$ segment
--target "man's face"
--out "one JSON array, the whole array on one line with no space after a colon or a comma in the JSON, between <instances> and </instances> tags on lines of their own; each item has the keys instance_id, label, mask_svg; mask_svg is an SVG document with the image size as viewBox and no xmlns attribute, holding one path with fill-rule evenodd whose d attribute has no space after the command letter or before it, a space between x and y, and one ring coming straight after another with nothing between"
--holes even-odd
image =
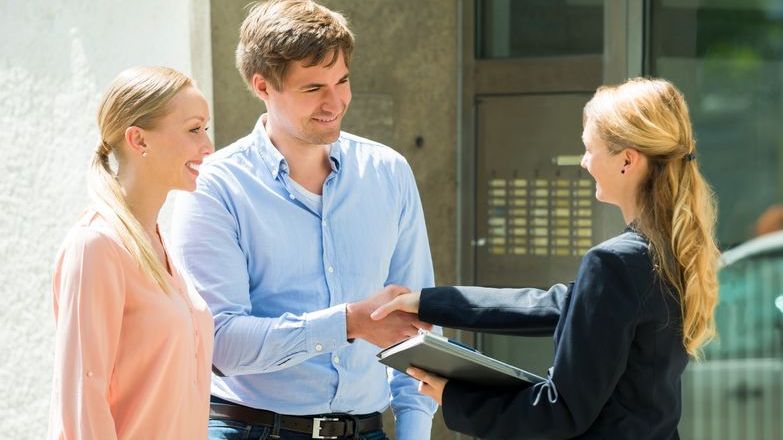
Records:
<instances>
[{"instance_id":1,"label":"man's face","mask_svg":"<svg viewBox=\"0 0 783 440\"><path fill-rule=\"evenodd\" d=\"M295 143L301 145L325 145L336 141L339 136L342 119L346 112L351 99L351 90L348 78L349 73L341 50L336 61L330 68L325 65L330 61L328 55L322 64L305 68L306 61L294 61L289 65L280 90L276 90L268 84L265 101L268 112L268 131L274 143Z\"/></svg>"}]
</instances>

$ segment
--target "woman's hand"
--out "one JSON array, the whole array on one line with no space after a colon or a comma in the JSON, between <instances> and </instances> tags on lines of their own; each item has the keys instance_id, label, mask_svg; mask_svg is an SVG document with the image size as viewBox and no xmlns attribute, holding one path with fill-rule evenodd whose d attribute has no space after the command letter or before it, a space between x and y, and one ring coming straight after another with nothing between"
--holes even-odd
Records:
<instances>
[{"instance_id":1,"label":"woman's hand","mask_svg":"<svg viewBox=\"0 0 783 440\"><path fill-rule=\"evenodd\" d=\"M448 380L442 377L418 368L411 367L406 369L406 373L420 381L418 391L422 394L430 397L440 405L442 405L442 398L444 389Z\"/></svg>"},{"instance_id":2,"label":"woman's hand","mask_svg":"<svg viewBox=\"0 0 783 440\"><path fill-rule=\"evenodd\" d=\"M373 320L381 320L391 313L398 310L405 312L417 314L419 309L420 296L420 292L412 292L398 295L392 300L385 304L379 307L370 315Z\"/></svg>"}]
</instances>

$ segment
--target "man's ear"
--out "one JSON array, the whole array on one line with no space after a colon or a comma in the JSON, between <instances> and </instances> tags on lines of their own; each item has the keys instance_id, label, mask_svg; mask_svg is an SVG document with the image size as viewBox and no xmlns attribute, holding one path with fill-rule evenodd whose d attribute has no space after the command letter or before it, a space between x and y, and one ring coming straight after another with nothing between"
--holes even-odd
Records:
<instances>
[{"instance_id":1,"label":"man's ear","mask_svg":"<svg viewBox=\"0 0 783 440\"><path fill-rule=\"evenodd\" d=\"M269 97L269 89L271 86L261 74L256 73L251 77L251 82L252 88L255 94L262 100L266 101Z\"/></svg>"},{"instance_id":2,"label":"man's ear","mask_svg":"<svg viewBox=\"0 0 783 440\"><path fill-rule=\"evenodd\" d=\"M126 143L132 151L140 155L144 154L146 152L147 148L144 137L144 130L139 127L135 126L130 126L125 130L124 137Z\"/></svg>"}]
</instances>

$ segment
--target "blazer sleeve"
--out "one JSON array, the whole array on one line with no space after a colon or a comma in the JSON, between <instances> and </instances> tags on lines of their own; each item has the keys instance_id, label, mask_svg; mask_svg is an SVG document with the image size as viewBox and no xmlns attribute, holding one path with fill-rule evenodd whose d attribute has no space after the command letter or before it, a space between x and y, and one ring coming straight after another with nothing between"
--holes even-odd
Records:
<instances>
[{"instance_id":1,"label":"blazer sleeve","mask_svg":"<svg viewBox=\"0 0 783 440\"><path fill-rule=\"evenodd\" d=\"M542 438L563 439L576 437L587 430L596 419L612 393L625 368L639 318L642 303L629 274L619 257L610 250L593 250L585 256L572 291L568 309L563 315L553 366L546 381L524 389L492 389L465 382L449 381L444 390L443 402L444 420L450 429L486 439L503 439Z\"/></svg>"},{"instance_id":2,"label":"blazer sleeve","mask_svg":"<svg viewBox=\"0 0 783 440\"><path fill-rule=\"evenodd\" d=\"M53 392L50 413L50 438L106 439L117 439L116 429L110 407L110 385L120 337L125 299L124 279L118 247L111 239L85 227L74 234L63 249L56 264L53 280L53 295L56 326Z\"/></svg>"},{"instance_id":3,"label":"blazer sleeve","mask_svg":"<svg viewBox=\"0 0 783 440\"><path fill-rule=\"evenodd\" d=\"M546 290L532 288L510 289L453 286L423 289L421 293L419 316L423 321L447 327L491 333L525 336L534 336L551 335L556 327L569 292L565 285L558 284Z\"/></svg>"}]
</instances>

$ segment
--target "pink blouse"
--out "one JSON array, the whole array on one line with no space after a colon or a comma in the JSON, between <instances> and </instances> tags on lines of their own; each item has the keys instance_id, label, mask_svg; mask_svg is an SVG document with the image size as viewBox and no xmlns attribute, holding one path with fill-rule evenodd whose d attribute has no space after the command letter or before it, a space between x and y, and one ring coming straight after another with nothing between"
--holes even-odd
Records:
<instances>
[{"instance_id":1,"label":"pink blouse","mask_svg":"<svg viewBox=\"0 0 783 440\"><path fill-rule=\"evenodd\" d=\"M167 294L152 280L143 274L110 225L98 214L92 211L82 218L70 232L57 257L52 288L56 326L55 358L49 432L49 439L207 439L211 361L213 338L213 320L205 302L187 285L173 267L170 281L177 291Z\"/></svg>"}]
</instances>

